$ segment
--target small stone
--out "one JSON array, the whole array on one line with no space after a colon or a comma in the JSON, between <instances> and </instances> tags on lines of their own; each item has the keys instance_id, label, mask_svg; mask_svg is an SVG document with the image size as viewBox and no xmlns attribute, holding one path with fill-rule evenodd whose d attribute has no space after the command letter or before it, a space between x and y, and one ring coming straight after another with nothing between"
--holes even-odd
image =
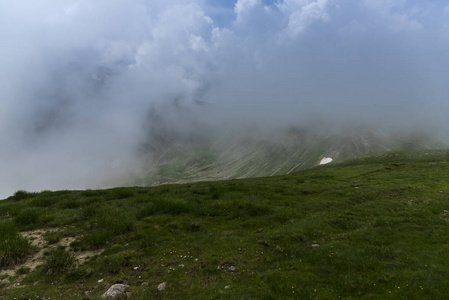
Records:
<instances>
[{"instance_id":1,"label":"small stone","mask_svg":"<svg viewBox=\"0 0 449 300\"><path fill-rule=\"evenodd\" d=\"M129 285L123 284L114 284L100 297L105 298L113 298L120 294L122 294L125 290L125 289L129 287Z\"/></svg>"},{"instance_id":2,"label":"small stone","mask_svg":"<svg viewBox=\"0 0 449 300\"><path fill-rule=\"evenodd\" d=\"M140 285L145 286L149 286L149 283L148 282L144 282Z\"/></svg>"},{"instance_id":3,"label":"small stone","mask_svg":"<svg viewBox=\"0 0 449 300\"><path fill-rule=\"evenodd\" d=\"M229 271L234 272L236 269L236 267L234 266L230 266L229 269Z\"/></svg>"},{"instance_id":4,"label":"small stone","mask_svg":"<svg viewBox=\"0 0 449 300\"><path fill-rule=\"evenodd\" d=\"M193 259L196 261L194 262L198 262L198 258Z\"/></svg>"},{"instance_id":5,"label":"small stone","mask_svg":"<svg viewBox=\"0 0 449 300\"><path fill-rule=\"evenodd\" d=\"M167 284L167 282L162 282L164 283L159 284L157 288L158 291L162 291L166 288Z\"/></svg>"},{"instance_id":6,"label":"small stone","mask_svg":"<svg viewBox=\"0 0 449 300\"><path fill-rule=\"evenodd\" d=\"M104 280L105 279L101 279L96 282L101 283L104 281Z\"/></svg>"},{"instance_id":7,"label":"small stone","mask_svg":"<svg viewBox=\"0 0 449 300\"><path fill-rule=\"evenodd\" d=\"M185 265L184 264L180 264L179 267L185 267Z\"/></svg>"},{"instance_id":8,"label":"small stone","mask_svg":"<svg viewBox=\"0 0 449 300\"><path fill-rule=\"evenodd\" d=\"M135 267L132 269L137 270L139 269L139 267Z\"/></svg>"},{"instance_id":9,"label":"small stone","mask_svg":"<svg viewBox=\"0 0 449 300\"><path fill-rule=\"evenodd\" d=\"M320 247L320 245L318 244L313 244L310 246L314 249Z\"/></svg>"},{"instance_id":10,"label":"small stone","mask_svg":"<svg viewBox=\"0 0 449 300\"><path fill-rule=\"evenodd\" d=\"M127 298L129 298L133 295L131 294L133 293L129 292L124 293L126 294Z\"/></svg>"},{"instance_id":11,"label":"small stone","mask_svg":"<svg viewBox=\"0 0 449 300\"><path fill-rule=\"evenodd\" d=\"M231 288L231 285L228 285L224 287L224 289L228 289Z\"/></svg>"}]
</instances>

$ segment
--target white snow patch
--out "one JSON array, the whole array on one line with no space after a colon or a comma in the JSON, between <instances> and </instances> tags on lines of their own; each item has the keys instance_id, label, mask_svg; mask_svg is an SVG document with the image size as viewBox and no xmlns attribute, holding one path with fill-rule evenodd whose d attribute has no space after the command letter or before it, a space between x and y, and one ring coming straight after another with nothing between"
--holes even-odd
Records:
<instances>
[{"instance_id":1,"label":"white snow patch","mask_svg":"<svg viewBox=\"0 0 449 300\"><path fill-rule=\"evenodd\" d=\"M325 157L320 161L319 165L322 165L327 164L333 161L333 159L329 157Z\"/></svg>"}]
</instances>

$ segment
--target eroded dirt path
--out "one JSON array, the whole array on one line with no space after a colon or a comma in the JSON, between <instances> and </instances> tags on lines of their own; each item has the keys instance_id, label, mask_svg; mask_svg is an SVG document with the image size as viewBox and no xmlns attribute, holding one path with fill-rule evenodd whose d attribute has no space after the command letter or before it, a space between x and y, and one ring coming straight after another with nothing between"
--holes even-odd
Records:
<instances>
[{"instance_id":1,"label":"eroded dirt path","mask_svg":"<svg viewBox=\"0 0 449 300\"><path fill-rule=\"evenodd\" d=\"M8 288L17 287L21 287L20 283L27 274L16 276L18 270L22 268L27 268L30 272L34 271L36 267L44 263L44 253L60 246L68 247L71 243L81 236L70 236L61 238L57 243L49 244L45 239L46 234L54 232L63 232L66 228L46 228L44 229L40 229L21 232L21 235L29 240L32 244L38 248L37 252L29 256L27 260L23 263L6 270L0 270L0 283L6 283ZM75 259L78 265L82 265L92 256L100 254L103 250L103 249L93 251L71 252Z\"/></svg>"}]
</instances>

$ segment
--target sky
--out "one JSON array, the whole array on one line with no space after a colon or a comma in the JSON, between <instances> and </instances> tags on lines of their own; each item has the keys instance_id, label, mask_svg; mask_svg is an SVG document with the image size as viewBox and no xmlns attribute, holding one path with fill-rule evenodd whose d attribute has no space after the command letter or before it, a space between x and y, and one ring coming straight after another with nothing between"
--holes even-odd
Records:
<instances>
[{"instance_id":1,"label":"sky","mask_svg":"<svg viewBox=\"0 0 449 300\"><path fill-rule=\"evenodd\" d=\"M18 190L77 189L106 186L142 170L136 154L154 127L154 114L160 116L167 125L177 129L244 126L252 123L270 127L322 120L333 124L362 123L391 128L430 124L446 129L449 109L449 5L446 1L390 0L216 0L212 1L164 0L71 0L49 1L16 0L0 2L0 143L0 198L6 197Z\"/></svg>"}]
</instances>

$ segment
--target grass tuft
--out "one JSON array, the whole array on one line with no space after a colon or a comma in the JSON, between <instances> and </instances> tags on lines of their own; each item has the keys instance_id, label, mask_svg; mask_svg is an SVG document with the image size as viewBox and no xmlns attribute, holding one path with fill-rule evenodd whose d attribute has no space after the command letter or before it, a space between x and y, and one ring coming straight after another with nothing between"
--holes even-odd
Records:
<instances>
[{"instance_id":1,"label":"grass tuft","mask_svg":"<svg viewBox=\"0 0 449 300\"><path fill-rule=\"evenodd\" d=\"M48 275L61 274L70 270L75 266L75 259L72 254L71 254L65 250L65 247L59 247L46 253L44 253L45 261L42 267L43 272Z\"/></svg>"},{"instance_id":2,"label":"grass tuft","mask_svg":"<svg viewBox=\"0 0 449 300\"><path fill-rule=\"evenodd\" d=\"M111 199L125 199L130 198L134 196L134 192L132 189L128 188L114 188L109 191L109 193L108 197Z\"/></svg>"},{"instance_id":3,"label":"grass tuft","mask_svg":"<svg viewBox=\"0 0 449 300\"><path fill-rule=\"evenodd\" d=\"M27 208L29 209L22 210L14 219L17 225L26 226L35 224L39 221L40 217L39 211L37 209L33 208Z\"/></svg>"},{"instance_id":4,"label":"grass tuft","mask_svg":"<svg viewBox=\"0 0 449 300\"><path fill-rule=\"evenodd\" d=\"M5 268L13 266L24 262L28 255L30 255L34 250L34 248L28 240L20 235L16 226L10 221L0 221L0 267Z\"/></svg>"},{"instance_id":5,"label":"grass tuft","mask_svg":"<svg viewBox=\"0 0 449 300\"><path fill-rule=\"evenodd\" d=\"M14 193L14 195L9 198L15 201L17 201L25 199L34 198L36 195L36 193L32 193L22 190L18 190L18 191Z\"/></svg>"}]
</instances>

